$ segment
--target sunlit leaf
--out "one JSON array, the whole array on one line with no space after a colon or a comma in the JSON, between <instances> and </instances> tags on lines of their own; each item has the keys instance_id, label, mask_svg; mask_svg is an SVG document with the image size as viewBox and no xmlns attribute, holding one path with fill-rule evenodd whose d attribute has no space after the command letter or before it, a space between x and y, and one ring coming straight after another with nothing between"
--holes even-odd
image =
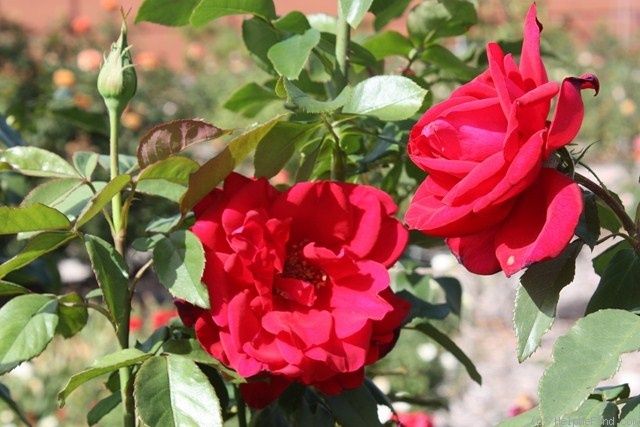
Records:
<instances>
[{"instance_id":1,"label":"sunlit leaf","mask_svg":"<svg viewBox=\"0 0 640 427\"><path fill-rule=\"evenodd\" d=\"M25 266L47 253L51 252L76 237L76 233L66 232L46 232L38 234L30 239L22 250L12 258L0 265L0 278L4 277L11 272Z\"/></svg>"},{"instance_id":2,"label":"sunlit leaf","mask_svg":"<svg viewBox=\"0 0 640 427\"><path fill-rule=\"evenodd\" d=\"M411 2L411 0L396 0L392 1L384 0L374 0L370 10L375 15L374 28L376 32L388 24L392 20L402 16Z\"/></svg>"},{"instance_id":3,"label":"sunlit leaf","mask_svg":"<svg viewBox=\"0 0 640 427\"><path fill-rule=\"evenodd\" d=\"M92 366L70 377L67 383L57 396L58 405L61 407L65 405L67 397L76 389L83 384L97 377L116 371L120 368L139 364L153 356L150 354L146 354L139 350L134 348L127 348L129 349L120 350L102 357L94 362Z\"/></svg>"},{"instance_id":4,"label":"sunlit leaf","mask_svg":"<svg viewBox=\"0 0 640 427\"><path fill-rule=\"evenodd\" d=\"M74 165L81 175L90 181L93 173L97 167L99 155L95 152L77 151L73 155L72 159Z\"/></svg>"},{"instance_id":5,"label":"sunlit leaf","mask_svg":"<svg viewBox=\"0 0 640 427\"><path fill-rule=\"evenodd\" d=\"M277 116L269 121L256 127L232 140L227 147L215 157L204 164L195 172L190 176L188 189L180 201L181 209L183 214L191 210L196 203L212 190L247 157L260 141L283 116Z\"/></svg>"},{"instance_id":6,"label":"sunlit leaf","mask_svg":"<svg viewBox=\"0 0 640 427\"><path fill-rule=\"evenodd\" d=\"M180 156L173 156L144 168L137 177L137 181L152 179L161 179L180 184L187 184L190 174L194 172L199 166L197 162L186 157Z\"/></svg>"},{"instance_id":7,"label":"sunlit leaf","mask_svg":"<svg viewBox=\"0 0 640 427\"><path fill-rule=\"evenodd\" d=\"M178 204L185 193L188 188L184 185L162 179L151 179L138 182L136 188L136 192L159 197L169 200Z\"/></svg>"},{"instance_id":8,"label":"sunlit leaf","mask_svg":"<svg viewBox=\"0 0 640 427\"><path fill-rule=\"evenodd\" d=\"M110 203L114 196L120 192L130 183L131 179L130 175L122 174L124 175L119 175L112 180L92 198L91 203L87 205L79 215L75 225L75 229L78 229L88 222L89 220L102 211L105 206Z\"/></svg>"},{"instance_id":9,"label":"sunlit leaf","mask_svg":"<svg viewBox=\"0 0 640 427\"><path fill-rule=\"evenodd\" d=\"M358 83L354 88L351 98L343 108L343 113L370 115L375 116L382 120L393 121L407 119L417 112L421 106L427 91L409 79L401 76L375 76Z\"/></svg>"},{"instance_id":10,"label":"sunlit leaf","mask_svg":"<svg viewBox=\"0 0 640 427\"><path fill-rule=\"evenodd\" d=\"M178 153L193 144L206 141L212 140L229 133L230 131L221 129L200 119L181 119L155 126L142 137L138 147L137 155L140 168L143 169L152 164L166 159L171 156Z\"/></svg>"},{"instance_id":11,"label":"sunlit leaf","mask_svg":"<svg viewBox=\"0 0 640 427\"><path fill-rule=\"evenodd\" d=\"M577 240L572 243L556 258L530 266L520 279L521 284L518 288L516 296L514 312L514 326L516 334L518 347L518 358L521 363L536 351L540 343L543 335L551 328L556 316L556 308L561 290L573 281L575 270L576 259L583 245L581 241Z\"/></svg>"},{"instance_id":12,"label":"sunlit leaf","mask_svg":"<svg viewBox=\"0 0 640 427\"><path fill-rule=\"evenodd\" d=\"M29 146L19 146L10 148L4 151L0 152L0 163L5 162L10 165L12 169L24 175L38 177L61 178L82 178L73 166L56 154L40 148Z\"/></svg>"},{"instance_id":13,"label":"sunlit leaf","mask_svg":"<svg viewBox=\"0 0 640 427\"><path fill-rule=\"evenodd\" d=\"M23 208L15 208L4 206L0 207L0 235L5 234L13 234L23 232L37 231L60 230L69 229L71 224L67 217L59 211L41 204L37 203Z\"/></svg>"},{"instance_id":14,"label":"sunlit leaf","mask_svg":"<svg viewBox=\"0 0 640 427\"><path fill-rule=\"evenodd\" d=\"M146 21L169 26L180 26L189 24L190 19L193 11L200 2L200 0L181 0L176 2L175 0L144 0L141 5L136 16L135 21L137 23Z\"/></svg>"},{"instance_id":15,"label":"sunlit leaf","mask_svg":"<svg viewBox=\"0 0 640 427\"><path fill-rule=\"evenodd\" d=\"M2 280L0 280L0 297L4 297L17 295L26 294L30 293L30 290L20 285Z\"/></svg>"},{"instance_id":16,"label":"sunlit leaf","mask_svg":"<svg viewBox=\"0 0 640 427\"><path fill-rule=\"evenodd\" d=\"M439 0L438 2L432 1L419 3L408 15L407 20L407 25L410 36L419 43L425 43L440 38L460 35L465 33L473 25L477 23L477 14L473 4L465 0Z\"/></svg>"},{"instance_id":17,"label":"sunlit leaf","mask_svg":"<svg viewBox=\"0 0 640 427\"><path fill-rule=\"evenodd\" d=\"M287 79L283 79L283 83L288 97L291 102L299 107L304 111L311 113L322 113L334 111L345 105L350 99L352 92L351 87L346 86L335 99L326 101L320 101L305 93L293 83Z\"/></svg>"},{"instance_id":18,"label":"sunlit leaf","mask_svg":"<svg viewBox=\"0 0 640 427\"><path fill-rule=\"evenodd\" d=\"M213 427L222 427L223 423L220 405L214 389L205 375L193 361L183 357L172 355L154 357L146 361L142 366L136 376L134 393L137 413L142 421L147 425L157 427L201 426L206 419L206 425Z\"/></svg>"},{"instance_id":19,"label":"sunlit leaf","mask_svg":"<svg viewBox=\"0 0 640 427\"><path fill-rule=\"evenodd\" d=\"M209 301L208 290L201 282L205 261L204 250L200 241L191 231L179 230L164 238L156 243L153 252L154 265L160 282L165 286L174 297L183 299L199 307L209 308Z\"/></svg>"},{"instance_id":20,"label":"sunlit leaf","mask_svg":"<svg viewBox=\"0 0 640 427\"><path fill-rule=\"evenodd\" d=\"M339 0L339 7L345 19L350 26L354 28L358 27L364 17L364 16L371 6L374 0Z\"/></svg>"},{"instance_id":21,"label":"sunlit leaf","mask_svg":"<svg viewBox=\"0 0 640 427\"><path fill-rule=\"evenodd\" d=\"M546 369L540 381L539 389L540 411L545 423L552 423L554 419L575 412L593 391L599 382L609 378L618 370L621 354L640 350L640 317L626 311L606 309L591 314L578 320L567 334L557 339L552 352L552 362Z\"/></svg>"},{"instance_id":22,"label":"sunlit leaf","mask_svg":"<svg viewBox=\"0 0 640 427\"><path fill-rule=\"evenodd\" d=\"M272 0L202 0L195 9L192 15L191 20L192 25L197 26L205 25L209 22L224 16L249 14L256 15L268 20L276 18L275 8Z\"/></svg>"},{"instance_id":23,"label":"sunlit leaf","mask_svg":"<svg viewBox=\"0 0 640 427\"><path fill-rule=\"evenodd\" d=\"M309 57L313 48L320 42L320 31L313 29L309 29L304 34L292 36L271 46L267 53L269 59L278 73L291 80L297 79Z\"/></svg>"},{"instance_id":24,"label":"sunlit leaf","mask_svg":"<svg viewBox=\"0 0 640 427\"><path fill-rule=\"evenodd\" d=\"M58 303L54 295L28 294L18 296L10 300L0 308L0 325L2 325L2 332L0 336L0 374L10 371L21 363L39 355L46 347L55 335L55 331L58 324L58 317L57 313Z\"/></svg>"}]
</instances>

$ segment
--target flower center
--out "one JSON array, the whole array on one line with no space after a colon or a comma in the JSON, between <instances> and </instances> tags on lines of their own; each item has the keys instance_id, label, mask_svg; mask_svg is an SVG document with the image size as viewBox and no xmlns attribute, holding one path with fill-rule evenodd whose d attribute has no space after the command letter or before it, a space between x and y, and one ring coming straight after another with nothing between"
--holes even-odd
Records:
<instances>
[{"instance_id":1,"label":"flower center","mask_svg":"<svg viewBox=\"0 0 640 427\"><path fill-rule=\"evenodd\" d=\"M287 256L281 277L287 278L298 279L309 283L316 286L323 286L327 280L327 274L321 269L310 264L303 256L302 251L307 242L292 245L287 252Z\"/></svg>"}]
</instances>

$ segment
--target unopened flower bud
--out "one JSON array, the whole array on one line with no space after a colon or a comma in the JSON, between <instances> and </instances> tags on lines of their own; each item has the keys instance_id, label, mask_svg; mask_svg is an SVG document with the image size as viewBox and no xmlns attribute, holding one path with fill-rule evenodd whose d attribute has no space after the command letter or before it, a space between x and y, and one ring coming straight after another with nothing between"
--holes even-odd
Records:
<instances>
[{"instance_id":1,"label":"unopened flower bud","mask_svg":"<svg viewBox=\"0 0 640 427\"><path fill-rule=\"evenodd\" d=\"M137 78L130 51L130 46L127 45L127 29L126 24L123 19L120 36L116 42L112 44L111 50L99 72L97 86L100 93L109 109L114 108L120 115L125 107L134 95L137 87Z\"/></svg>"}]
</instances>

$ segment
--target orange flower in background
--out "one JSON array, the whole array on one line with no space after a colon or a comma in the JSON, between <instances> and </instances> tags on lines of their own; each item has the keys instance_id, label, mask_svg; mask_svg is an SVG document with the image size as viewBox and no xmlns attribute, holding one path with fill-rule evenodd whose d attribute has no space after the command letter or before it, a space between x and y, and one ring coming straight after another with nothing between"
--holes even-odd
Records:
<instances>
[{"instance_id":1,"label":"orange flower in background","mask_svg":"<svg viewBox=\"0 0 640 427\"><path fill-rule=\"evenodd\" d=\"M88 17L84 16L78 16L73 18L71 22L71 29L73 33L78 34L83 34L87 32L91 29L91 21Z\"/></svg>"},{"instance_id":2,"label":"orange flower in background","mask_svg":"<svg viewBox=\"0 0 640 427\"><path fill-rule=\"evenodd\" d=\"M67 69L58 69L53 73L53 77L52 79L55 86L65 88L70 88L74 86L75 82L75 76L73 72Z\"/></svg>"},{"instance_id":3,"label":"orange flower in background","mask_svg":"<svg viewBox=\"0 0 640 427\"><path fill-rule=\"evenodd\" d=\"M84 49L78 53L76 59L78 68L82 71L87 72L94 72L99 70L101 64L103 59L103 54L96 49Z\"/></svg>"},{"instance_id":4,"label":"orange flower in background","mask_svg":"<svg viewBox=\"0 0 640 427\"><path fill-rule=\"evenodd\" d=\"M136 54L133 61L137 68L146 71L151 71L156 69L160 66L160 61L158 57L155 53L148 51L143 51Z\"/></svg>"},{"instance_id":5,"label":"orange flower in background","mask_svg":"<svg viewBox=\"0 0 640 427\"><path fill-rule=\"evenodd\" d=\"M112 11L117 10L120 5L118 0L101 0L101 6L104 10L108 11Z\"/></svg>"}]
</instances>

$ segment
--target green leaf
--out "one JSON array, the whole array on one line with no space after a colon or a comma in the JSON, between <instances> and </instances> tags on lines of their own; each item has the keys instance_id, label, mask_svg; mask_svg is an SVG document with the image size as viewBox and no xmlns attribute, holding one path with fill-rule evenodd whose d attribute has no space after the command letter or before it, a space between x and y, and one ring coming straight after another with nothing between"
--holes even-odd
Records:
<instances>
[{"instance_id":1,"label":"green leaf","mask_svg":"<svg viewBox=\"0 0 640 427\"><path fill-rule=\"evenodd\" d=\"M365 384L363 384L356 389L348 390L344 391L338 395L332 396L326 396L326 401L339 424L345 426L373 426L382 426L377 414L377 402Z\"/></svg>"},{"instance_id":2,"label":"green leaf","mask_svg":"<svg viewBox=\"0 0 640 427\"><path fill-rule=\"evenodd\" d=\"M586 309L586 314L592 313L598 310L606 308L633 309L640 308L640 262L640 258L633 249L628 248L617 251L613 256L609 262L594 293L589 302Z\"/></svg>"},{"instance_id":3,"label":"green leaf","mask_svg":"<svg viewBox=\"0 0 640 427\"><path fill-rule=\"evenodd\" d=\"M420 322L413 327L423 333L442 346L460 361L463 365L472 379L480 385L482 382L482 378L473 363L460 347L459 347L445 334L439 330L429 322Z\"/></svg>"},{"instance_id":4,"label":"green leaf","mask_svg":"<svg viewBox=\"0 0 640 427\"><path fill-rule=\"evenodd\" d=\"M529 410L514 417L509 418L499 423L496 427L542 427L542 419L539 413L538 407L537 406Z\"/></svg>"},{"instance_id":5,"label":"green leaf","mask_svg":"<svg viewBox=\"0 0 640 427\"><path fill-rule=\"evenodd\" d=\"M616 214L612 211L610 207L603 202L598 198L596 201L598 213L599 222L601 227L613 233L617 233L620 229L622 225L619 219ZM609 192L613 197L618 198L615 193Z\"/></svg>"},{"instance_id":6,"label":"green leaf","mask_svg":"<svg viewBox=\"0 0 640 427\"><path fill-rule=\"evenodd\" d=\"M424 49L420 57L422 60L435 65L439 67L440 69L448 72L458 79L466 82L471 80L479 74L478 70L466 64L449 50L442 46L437 44L433 44Z\"/></svg>"},{"instance_id":7,"label":"green leaf","mask_svg":"<svg viewBox=\"0 0 640 427\"><path fill-rule=\"evenodd\" d=\"M411 0L396 0L392 1L384 0L374 0L370 10L375 15L374 26L375 31L378 32L392 20L402 16L411 2Z\"/></svg>"},{"instance_id":8,"label":"green leaf","mask_svg":"<svg viewBox=\"0 0 640 427\"><path fill-rule=\"evenodd\" d=\"M630 389L629 385L625 383L625 384L610 386L597 387L592 394L589 399L594 398L601 401L615 401L619 399L625 399L629 397L630 393Z\"/></svg>"},{"instance_id":9,"label":"green leaf","mask_svg":"<svg viewBox=\"0 0 640 427\"><path fill-rule=\"evenodd\" d=\"M61 335L65 338L69 338L75 335L84 328L88 320L88 313L87 308L82 297L74 292L63 296L58 297L58 308L59 322L57 328L56 333Z\"/></svg>"},{"instance_id":10,"label":"green leaf","mask_svg":"<svg viewBox=\"0 0 640 427\"><path fill-rule=\"evenodd\" d=\"M179 203L181 199L185 194L187 188L186 186L162 179L153 179L151 180L144 180L139 182L136 186L136 192L146 194L148 195L161 197L176 203Z\"/></svg>"},{"instance_id":11,"label":"green leaf","mask_svg":"<svg viewBox=\"0 0 640 427\"><path fill-rule=\"evenodd\" d=\"M572 413L565 416L554 419L555 424L557 419L560 422L564 421L568 425L573 420L583 421L583 425L588 421L590 425L599 426L610 426L617 425L618 417L618 410L616 404L609 402L603 402L596 400L588 399L581 405L579 409Z\"/></svg>"},{"instance_id":12,"label":"green leaf","mask_svg":"<svg viewBox=\"0 0 640 427\"><path fill-rule=\"evenodd\" d=\"M301 35L294 35L286 39L271 46L267 52L267 56L272 63L276 71L288 79L293 80L297 79L309 57L313 48L320 42L320 32L314 29L310 29Z\"/></svg>"},{"instance_id":13,"label":"green leaf","mask_svg":"<svg viewBox=\"0 0 640 427\"><path fill-rule=\"evenodd\" d=\"M631 423L635 422L638 423L638 420L640 420L640 396L635 396L627 401L620 413L619 425L634 425Z\"/></svg>"},{"instance_id":14,"label":"green leaf","mask_svg":"<svg viewBox=\"0 0 640 427\"><path fill-rule=\"evenodd\" d=\"M195 339L170 339L163 343L162 349L165 353L169 353L185 357L199 364L214 366L220 371L224 373L227 377L232 379L234 383L246 383L245 379L241 377L234 371L228 368L204 350L199 342Z\"/></svg>"},{"instance_id":15,"label":"green leaf","mask_svg":"<svg viewBox=\"0 0 640 427\"><path fill-rule=\"evenodd\" d=\"M256 127L232 140L227 147L223 150L215 157L208 161L190 176L188 189L180 201L181 210L184 215L193 208L199 200L212 190L244 160L260 141L275 125L280 120L282 116L277 116L269 121Z\"/></svg>"},{"instance_id":16,"label":"green leaf","mask_svg":"<svg viewBox=\"0 0 640 427\"><path fill-rule=\"evenodd\" d=\"M146 21L169 26L181 26L189 24L191 16L195 8L200 2L200 0L181 0L176 2L175 0L144 0L135 18L135 23Z\"/></svg>"},{"instance_id":17,"label":"green leaf","mask_svg":"<svg viewBox=\"0 0 640 427\"><path fill-rule=\"evenodd\" d=\"M275 8L272 0L202 0L195 9L191 17L191 24L197 27L224 16L249 14L256 15L266 20L276 19Z\"/></svg>"},{"instance_id":18,"label":"green leaf","mask_svg":"<svg viewBox=\"0 0 640 427\"><path fill-rule=\"evenodd\" d=\"M29 421L21 409L18 405L12 398L9 389L5 385L0 383L0 400L4 402L20 419L27 427L32 427Z\"/></svg>"},{"instance_id":19,"label":"green leaf","mask_svg":"<svg viewBox=\"0 0 640 427\"><path fill-rule=\"evenodd\" d=\"M339 0L339 7L342 14L346 20L349 25L354 28L358 27L364 17L364 16L371 6L374 0Z\"/></svg>"},{"instance_id":20,"label":"green leaf","mask_svg":"<svg viewBox=\"0 0 640 427\"><path fill-rule=\"evenodd\" d=\"M611 246L605 250L600 254L593 259L592 264L593 262L594 271L601 277L603 276L612 259L616 253L623 249L632 248L631 244L626 240L622 240L617 243Z\"/></svg>"},{"instance_id":21,"label":"green leaf","mask_svg":"<svg viewBox=\"0 0 640 427\"><path fill-rule=\"evenodd\" d=\"M128 273L125 261L112 245L99 237L86 234L84 237L85 245L97 280L103 292L104 298L117 330L127 318L125 308L129 304L128 295Z\"/></svg>"},{"instance_id":22,"label":"green leaf","mask_svg":"<svg viewBox=\"0 0 640 427\"><path fill-rule=\"evenodd\" d=\"M254 157L255 173L255 177L262 177L271 178L281 171L295 152L296 147L302 142L305 142L314 131L318 128L319 124L315 123L278 122L257 145Z\"/></svg>"},{"instance_id":23,"label":"green leaf","mask_svg":"<svg viewBox=\"0 0 640 427\"><path fill-rule=\"evenodd\" d=\"M377 33L363 42L362 45L372 53L378 61L390 56L394 56L408 57L413 47L413 46L410 40L401 34L395 31L388 31L381 33Z\"/></svg>"},{"instance_id":24,"label":"green leaf","mask_svg":"<svg viewBox=\"0 0 640 427\"><path fill-rule=\"evenodd\" d=\"M409 322L417 318L422 319L443 319L450 313L450 309L447 304L433 304L418 297L406 290L402 290L396 293L397 296L411 303L411 308L405 319L405 322Z\"/></svg>"},{"instance_id":25,"label":"green leaf","mask_svg":"<svg viewBox=\"0 0 640 427\"><path fill-rule=\"evenodd\" d=\"M550 423L556 418L569 414L578 409L600 381L610 378L619 368L621 354L640 350L640 318L626 311L609 309L596 312L578 320L567 334L557 339L552 352L553 361L546 369L540 381L539 389L540 411L545 422Z\"/></svg>"},{"instance_id":26,"label":"green leaf","mask_svg":"<svg viewBox=\"0 0 640 427\"><path fill-rule=\"evenodd\" d=\"M46 347L54 336L58 321L57 309L58 303L55 296L50 295L29 294L18 296L12 299L0 308L0 325L2 325L2 333L0 337L0 374L10 371L21 363L39 355Z\"/></svg>"},{"instance_id":27,"label":"green leaf","mask_svg":"<svg viewBox=\"0 0 640 427\"><path fill-rule=\"evenodd\" d=\"M311 28L310 24L307 18L303 13L294 10L288 13L282 17L273 22L273 25L280 30L284 32L292 33L297 34L302 34Z\"/></svg>"},{"instance_id":28,"label":"green leaf","mask_svg":"<svg viewBox=\"0 0 640 427\"><path fill-rule=\"evenodd\" d=\"M157 427L167 427L198 426L203 425L221 427L223 423L220 405L214 389L204 374L193 361L183 357L171 355L165 357L159 356L153 357L145 362L136 376L134 389L137 414L146 425Z\"/></svg>"},{"instance_id":29,"label":"green leaf","mask_svg":"<svg viewBox=\"0 0 640 427\"><path fill-rule=\"evenodd\" d=\"M77 230L85 224L96 215L101 212L104 207L112 200L114 196L122 191L131 181L131 176L126 174L116 176L113 180L112 180L92 198L91 203L87 205L79 215L74 228Z\"/></svg>"},{"instance_id":30,"label":"green leaf","mask_svg":"<svg viewBox=\"0 0 640 427\"><path fill-rule=\"evenodd\" d=\"M308 95L298 88L297 86L287 79L283 79L284 86L288 97L291 102L301 108L303 111L311 113L322 113L335 111L346 104L350 99L352 91L350 87L346 86L342 91L335 99L327 101L320 101Z\"/></svg>"},{"instance_id":31,"label":"green leaf","mask_svg":"<svg viewBox=\"0 0 640 427\"><path fill-rule=\"evenodd\" d=\"M250 118L254 117L264 109L271 102L279 100L279 97L275 94L273 90L268 89L254 82L252 82L243 86L231 95L222 106L227 109L234 112L239 113L246 117Z\"/></svg>"},{"instance_id":32,"label":"green leaf","mask_svg":"<svg viewBox=\"0 0 640 427\"><path fill-rule=\"evenodd\" d=\"M153 220L144 228L147 233L169 233L181 222L182 216L178 214L168 217L160 217Z\"/></svg>"},{"instance_id":33,"label":"green leaf","mask_svg":"<svg viewBox=\"0 0 640 427\"><path fill-rule=\"evenodd\" d=\"M24 248L20 252L0 266L0 278L4 277L11 272L27 265L41 256L54 250L77 236L73 233L67 232L45 232L37 235L30 239Z\"/></svg>"},{"instance_id":34,"label":"green leaf","mask_svg":"<svg viewBox=\"0 0 640 427\"><path fill-rule=\"evenodd\" d=\"M576 236L583 240L583 241L593 250L599 239L601 230L596 200L593 193L587 192L583 194L583 203L584 207L581 213L578 224L575 231Z\"/></svg>"},{"instance_id":35,"label":"green leaf","mask_svg":"<svg viewBox=\"0 0 640 427\"><path fill-rule=\"evenodd\" d=\"M357 84L353 90L351 98L343 108L343 113L350 114L359 114L377 116L380 120L393 121L408 119L417 112L421 106L427 91L419 86L409 79L401 76L374 76Z\"/></svg>"},{"instance_id":36,"label":"green leaf","mask_svg":"<svg viewBox=\"0 0 640 427\"><path fill-rule=\"evenodd\" d=\"M556 258L530 266L520 279L521 284L517 289L514 312L514 326L517 339L519 363L523 361L533 354L540 344L542 337L551 327L555 319L558 300L560 292L564 287L571 283L574 277L576 259L582 247L582 242L577 240L572 243Z\"/></svg>"},{"instance_id":37,"label":"green leaf","mask_svg":"<svg viewBox=\"0 0 640 427\"><path fill-rule=\"evenodd\" d=\"M12 169L24 175L37 177L60 178L82 178L73 166L56 154L46 150L35 147L22 146L10 148L0 153L0 163L5 162L9 164Z\"/></svg>"},{"instance_id":38,"label":"green leaf","mask_svg":"<svg viewBox=\"0 0 640 427\"><path fill-rule=\"evenodd\" d=\"M118 167L119 173L124 173L131 174L134 170L138 168L138 158L135 156L119 154L118 159ZM111 167L110 162L110 155L98 155L98 163L105 171L110 172Z\"/></svg>"},{"instance_id":39,"label":"green leaf","mask_svg":"<svg viewBox=\"0 0 640 427\"><path fill-rule=\"evenodd\" d=\"M457 315L461 315L462 299L462 288L459 280L453 277L439 277L434 279L443 290L445 292L445 296L446 302L452 312Z\"/></svg>"},{"instance_id":40,"label":"green leaf","mask_svg":"<svg viewBox=\"0 0 640 427\"><path fill-rule=\"evenodd\" d=\"M121 395L120 391L118 391L113 393L107 397L102 399L95 404L87 414L87 424L90 426L96 425L101 419L115 409L121 402Z\"/></svg>"},{"instance_id":41,"label":"green leaf","mask_svg":"<svg viewBox=\"0 0 640 427\"><path fill-rule=\"evenodd\" d=\"M73 391L83 384L97 377L116 371L121 368L139 364L152 357L152 354L146 354L139 350L134 348L128 348L104 356L96 361L88 368L70 377L67 383L57 396L57 400L60 407L64 406L67 398Z\"/></svg>"},{"instance_id":42,"label":"green leaf","mask_svg":"<svg viewBox=\"0 0 640 427\"><path fill-rule=\"evenodd\" d=\"M27 294L31 292L30 290L20 285L2 280L0 280L0 297L4 297L18 295Z\"/></svg>"},{"instance_id":43,"label":"green leaf","mask_svg":"<svg viewBox=\"0 0 640 427\"><path fill-rule=\"evenodd\" d=\"M4 206L0 207L0 235L5 234L13 234L22 232L56 230L66 230L70 228L71 224L69 220L64 214L57 210L39 203L22 208L15 208Z\"/></svg>"},{"instance_id":44,"label":"green leaf","mask_svg":"<svg viewBox=\"0 0 640 427\"><path fill-rule=\"evenodd\" d=\"M37 186L27 194L21 203L20 207L26 207L38 203L63 211L57 207L62 203L76 190L85 184L80 179L70 178L48 180Z\"/></svg>"},{"instance_id":45,"label":"green leaf","mask_svg":"<svg viewBox=\"0 0 640 427\"><path fill-rule=\"evenodd\" d=\"M189 179L190 174L194 172L200 165L196 162L186 157L180 156L173 156L147 167L143 169L137 177L137 181L152 179L161 179L180 184L187 184Z\"/></svg>"},{"instance_id":46,"label":"green leaf","mask_svg":"<svg viewBox=\"0 0 640 427\"><path fill-rule=\"evenodd\" d=\"M98 159L99 155L97 153L93 152L78 151L73 154L72 160L74 165L83 177L90 181L98 163Z\"/></svg>"},{"instance_id":47,"label":"green leaf","mask_svg":"<svg viewBox=\"0 0 640 427\"><path fill-rule=\"evenodd\" d=\"M162 235L157 234L149 237L142 237L135 239L132 243L132 248L138 251L143 252L151 251L158 241L159 241L165 237Z\"/></svg>"},{"instance_id":48,"label":"green leaf","mask_svg":"<svg viewBox=\"0 0 640 427\"><path fill-rule=\"evenodd\" d=\"M272 64L268 57L268 51L274 45L280 41L280 33L264 20L257 17L244 20L242 24L242 35L244 43L252 58L259 67L270 74L276 74Z\"/></svg>"},{"instance_id":49,"label":"green leaf","mask_svg":"<svg viewBox=\"0 0 640 427\"><path fill-rule=\"evenodd\" d=\"M231 131L221 129L200 119L181 119L167 123L161 124L152 128L142 137L137 150L138 163L141 169L143 169L152 164L166 159L180 152L189 146L196 143L212 140L229 133Z\"/></svg>"},{"instance_id":50,"label":"green leaf","mask_svg":"<svg viewBox=\"0 0 640 427\"><path fill-rule=\"evenodd\" d=\"M473 4L464 0L439 0L438 2L432 1L420 3L409 14L407 18L407 23L408 31L412 39L417 41L418 43L425 44L438 38L461 35L465 33L471 26L477 23L477 15Z\"/></svg>"},{"instance_id":51,"label":"green leaf","mask_svg":"<svg viewBox=\"0 0 640 427\"><path fill-rule=\"evenodd\" d=\"M173 296L183 299L199 307L209 308L208 290L201 282L205 261L204 250L200 241L192 232L185 230L180 230L175 232L156 243L153 252L154 265L160 282L166 287Z\"/></svg>"}]
</instances>

